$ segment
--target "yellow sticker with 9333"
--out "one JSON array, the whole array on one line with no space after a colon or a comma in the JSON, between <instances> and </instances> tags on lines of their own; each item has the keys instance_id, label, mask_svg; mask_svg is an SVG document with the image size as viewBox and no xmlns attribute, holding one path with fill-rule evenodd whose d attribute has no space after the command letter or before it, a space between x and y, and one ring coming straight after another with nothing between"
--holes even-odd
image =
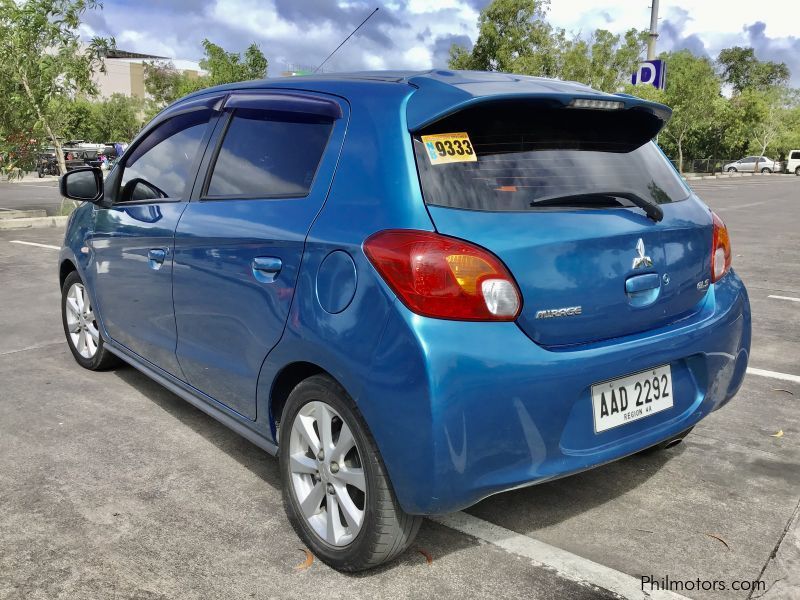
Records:
<instances>
[{"instance_id":1,"label":"yellow sticker with 9333","mask_svg":"<svg viewBox=\"0 0 800 600\"><path fill-rule=\"evenodd\" d=\"M451 133L420 136L424 145L431 164L436 165L458 162L471 162L478 161L473 147L466 132Z\"/></svg>"}]
</instances>

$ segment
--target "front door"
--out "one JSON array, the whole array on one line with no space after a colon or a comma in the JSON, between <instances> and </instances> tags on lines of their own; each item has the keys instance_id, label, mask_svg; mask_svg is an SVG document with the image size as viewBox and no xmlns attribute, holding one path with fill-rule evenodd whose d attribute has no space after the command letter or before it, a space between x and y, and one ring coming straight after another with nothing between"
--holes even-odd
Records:
<instances>
[{"instance_id":1,"label":"front door","mask_svg":"<svg viewBox=\"0 0 800 600\"><path fill-rule=\"evenodd\" d=\"M343 109L336 101L312 94L265 92L233 93L225 103L223 133L217 136L215 153L210 150L204 185L182 215L176 231L174 266L174 300L178 337L177 356L188 383L248 419L256 418L256 389L259 372L267 354L280 340L292 301L307 232L327 195L345 128Z\"/></svg>"},{"instance_id":2,"label":"front door","mask_svg":"<svg viewBox=\"0 0 800 600\"><path fill-rule=\"evenodd\" d=\"M92 254L90 276L103 326L112 339L172 375L182 377L175 355L176 331L172 295L172 278L175 228L185 208L209 128L210 110L201 110L173 117L157 127L126 155L121 174L110 176L112 207L96 207L94 233L89 244Z\"/></svg>"}]
</instances>

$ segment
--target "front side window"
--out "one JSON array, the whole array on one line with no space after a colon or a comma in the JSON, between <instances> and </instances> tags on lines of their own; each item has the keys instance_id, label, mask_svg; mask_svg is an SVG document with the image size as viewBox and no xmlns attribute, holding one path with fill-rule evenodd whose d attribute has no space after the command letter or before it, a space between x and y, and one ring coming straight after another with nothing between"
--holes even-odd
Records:
<instances>
[{"instance_id":1,"label":"front side window","mask_svg":"<svg viewBox=\"0 0 800 600\"><path fill-rule=\"evenodd\" d=\"M211 112L203 110L176 116L159 126L134 149L126 161L122 175L120 193L118 197L120 202L138 202L162 199L184 199L188 196L194 176L194 167L201 143L206 132Z\"/></svg>"},{"instance_id":2,"label":"front side window","mask_svg":"<svg viewBox=\"0 0 800 600\"><path fill-rule=\"evenodd\" d=\"M314 115L254 109L237 109L233 115L216 160L205 197L249 197L256 198L301 197L309 193L333 126L331 119Z\"/></svg>"}]
</instances>

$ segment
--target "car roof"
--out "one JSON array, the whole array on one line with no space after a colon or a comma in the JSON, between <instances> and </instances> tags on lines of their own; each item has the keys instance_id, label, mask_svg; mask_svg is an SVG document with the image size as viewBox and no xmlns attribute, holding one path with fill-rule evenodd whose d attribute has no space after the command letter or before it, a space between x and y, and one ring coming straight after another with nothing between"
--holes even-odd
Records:
<instances>
[{"instance_id":1,"label":"car roof","mask_svg":"<svg viewBox=\"0 0 800 600\"><path fill-rule=\"evenodd\" d=\"M623 102L626 108L640 106L654 113L665 123L672 113L668 107L623 94L608 94L576 82L497 72L465 71L435 69L424 71L371 71L340 73L329 73L265 79L223 85L196 92L177 102L216 92L272 88L282 88L332 93L347 98L357 97L387 85L404 86L410 95L406 111L409 129L413 131L473 104L490 100L540 97L559 100L565 105L575 98L610 99Z\"/></svg>"}]
</instances>

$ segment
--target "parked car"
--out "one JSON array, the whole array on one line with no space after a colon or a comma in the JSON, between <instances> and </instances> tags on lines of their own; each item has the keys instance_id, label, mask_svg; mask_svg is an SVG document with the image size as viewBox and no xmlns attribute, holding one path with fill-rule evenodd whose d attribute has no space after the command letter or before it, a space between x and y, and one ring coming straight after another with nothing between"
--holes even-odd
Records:
<instances>
[{"instance_id":1,"label":"parked car","mask_svg":"<svg viewBox=\"0 0 800 600\"><path fill-rule=\"evenodd\" d=\"M760 156L749 156L734 162L724 165L723 170L727 172L755 172L766 173L781 172L781 164L766 157Z\"/></svg>"},{"instance_id":2,"label":"parked car","mask_svg":"<svg viewBox=\"0 0 800 600\"><path fill-rule=\"evenodd\" d=\"M345 572L368 568L395 557L411 544L423 516L458 511L494 494L574 473L653 447L663 449L680 441L697 422L732 399L743 381L749 356L751 321L747 291L731 265L731 240L725 225L684 183L652 139L671 117L668 107L629 96L604 94L579 84L502 74L440 71L338 75L237 83L192 94L160 113L140 134L104 182L99 169L74 170L60 180L64 197L87 201L71 214L59 260L63 327L74 360L89 370L107 369L124 360L279 459L285 509L298 535L321 560Z\"/></svg>"},{"instance_id":3,"label":"parked car","mask_svg":"<svg viewBox=\"0 0 800 600\"><path fill-rule=\"evenodd\" d=\"M787 154L786 171L788 173L792 173L792 171L796 175L800 176L800 150L792 150Z\"/></svg>"}]
</instances>

